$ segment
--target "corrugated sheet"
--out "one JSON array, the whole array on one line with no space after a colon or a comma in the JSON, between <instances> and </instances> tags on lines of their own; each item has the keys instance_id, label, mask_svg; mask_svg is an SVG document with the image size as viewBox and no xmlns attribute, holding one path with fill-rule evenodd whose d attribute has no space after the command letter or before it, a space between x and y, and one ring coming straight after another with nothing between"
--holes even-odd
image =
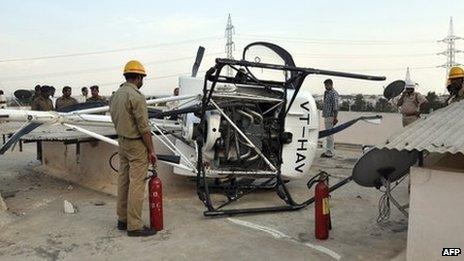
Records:
<instances>
[{"instance_id":1,"label":"corrugated sheet","mask_svg":"<svg viewBox=\"0 0 464 261\"><path fill-rule=\"evenodd\" d=\"M55 124L53 125L43 125L39 127L30 133L26 135L21 138L22 140L31 141L39 140L44 141L61 141L80 140L78 141L94 140L94 138L80 132L72 130L69 128L59 124ZM109 127L81 126L90 131L92 131L105 136L117 136L114 127ZM0 134L4 133L9 134L13 133L21 127L25 123L13 122L7 123L0 123Z\"/></svg>"},{"instance_id":2,"label":"corrugated sheet","mask_svg":"<svg viewBox=\"0 0 464 261\"><path fill-rule=\"evenodd\" d=\"M59 124L54 125L48 125L42 126L38 128L32 132L22 137L23 140L30 140L53 141L62 141L77 140L81 141L90 140L94 140L94 138L80 132L71 129ZM115 128L111 127L101 127L81 126L90 131L106 136L116 136Z\"/></svg>"},{"instance_id":3,"label":"corrugated sheet","mask_svg":"<svg viewBox=\"0 0 464 261\"><path fill-rule=\"evenodd\" d=\"M448 152L454 154L459 153L464 153L464 100L450 105L444 108L440 109L408 126L402 131L389 138L385 144L376 147L380 148L395 149L400 151L405 150L409 151L414 150L440 153L444 153Z\"/></svg>"}]
</instances>

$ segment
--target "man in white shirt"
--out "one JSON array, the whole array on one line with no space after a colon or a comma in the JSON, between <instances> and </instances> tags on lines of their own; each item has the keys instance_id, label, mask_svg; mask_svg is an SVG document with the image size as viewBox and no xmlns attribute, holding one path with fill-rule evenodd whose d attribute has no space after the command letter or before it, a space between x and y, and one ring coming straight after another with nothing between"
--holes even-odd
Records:
<instances>
[{"instance_id":1,"label":"man in white shirt","mask_svg":"<svg viewBox=\"0 0 464 261\"><path fill-rule=\"evenodd\" d=\"M81 95L80 95L77 97L76 98L79 103L85 103L87 101L88 93L88 88L86 87L82 87L81 90Z\"/></svg>"}]
</instances>

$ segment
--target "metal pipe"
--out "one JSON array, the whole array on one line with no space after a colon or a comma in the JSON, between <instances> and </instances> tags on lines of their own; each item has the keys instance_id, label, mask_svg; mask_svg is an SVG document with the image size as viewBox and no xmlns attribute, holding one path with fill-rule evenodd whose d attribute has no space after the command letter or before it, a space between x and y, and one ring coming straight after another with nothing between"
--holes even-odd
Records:
<instances>
[{"instance_id":1,"label":"metal pipe","mask_svg":"<svg viewBox=\"0 0 464 261\"><path fill-rule=\"evenodd\" d=\"M250 156L251 152L251 150L249 150L244 154L239 156L240 159L243 159Z\"/></svg>"},{"instance_id":2,"label":"metal pipe","mask_svg":"<svg viewBox=\"0 0 464 261\"><path fill-rule=\"evenodd\" d=\"M283 100L274 98L259 96L255 96L241 95L243 96L237 95L230 95L218 94L214 94L213 97L216 98L229 98L242 99L253 100L271 102L280 102Z\"/></svg>"},{"instance_id":3,"label":"metal pipe","mask_svg":"<svg viewBox=\"0 0 464 261\"><path fill-rule=\"evenodd\" d=\"M246 110L245 108L246 111L252 114L257 118L258 118L261 124L263 121L264 120L262 115L257 112L247 108Z\"/></svg>"},{"instance_id":4,"label":"metal pipe","mask_svg":"<svg viewBox=\"0 0 464 261\"><path fill-rule=\"evenodd\" d=\"M256 155L247 159L247 161L252 161L256 160L259 156L257 153Z\"/></svg>"},{"instance_id":5,"label":"metal pipe","mask_svg":"<svg viewBox=\"0 0 464 261\"><path fill-rule=\"evenodd\" d=\"M265 69L290 71L303 72L307 74L315 74L333 76L366 80L379 81L383 81L387 78L383 76L374 76L370 75L358 74L344 72L325 70L318 69L312 68L307 68L292 66L281 65L262 63L251 62L243 60L240 61L231 59L217 58L216 61L217 64L228 65L236 65L240 66L261 68Z\"/></svg>"},{"instance_id":6,"label":"metal pipe","mask_svg":"<svg viewBox=\"0 0 464 261\"><path fill-rule=\"evenodd\" d=\"M250 119L250 122L253 123L254 121L254 117L250 114L247 113L242 110L238 109L237 112L242 115Z\"/></svg>"},{"instance_id":7,"label":"metal pipe","mask_svg":"<svg viewBox=\"0 0 464 261\"><path fill-rule=\"evenodd\" d=\"M184 161L189 164L191 168L190 170L195 173L196 171L195 167L193 165L190 161L174 144L164 135L162 131L155 123L151 122L151 126L155 128L160 134L159 136L154 134L154 133L152 134L156 137L169 149L174 153L178 153L180 156L180 157L184 159ZM164 137L164 141L163 139Z\"/></svg>"},{"instance_id":8,"label":"metal pipe","mask_svg":"<svg viewBox=\"0 0 464 261\"><path fill-rule=\"evenodd\" d=\"M196 97L198 97L201 95L184 95L180 96L173 96L155 99L148 100L146 101L147 105L151 105L154 104L167 102L180 100L189 99ZM64 115L83 114L88 114L104 112L109 111L109 106L103 106L101 107L93 108L75 111L70 112L66 113L60 113L60 115Z\"/></svg>"},{"instance_id":9,"label":"metal pipe","mask_svg":"<svg viewBox=\"0 0 464 261\"><path fill-rule=\"evenodd\" d=\"M102 141L103 141L116 146L119 146L118 142L115 140L111 139L107 137L90 131L80 127L66 123L63 123L63 125L70 128L83 133L90 136Z\"/></svg>"},{"instance_id":10,"label":"metal pipe","mask_svg":"<svg viewBox=\"0 0 464 261\"><path fill-rule=\"evenodd\" d=\"M266 175L266 176L271 175L275 175L278 173L274 171L242 171L236 170L238 171L216 170L207 170L208 175L209 174L226 175Z\"/></svg>"},{"instance_id":11,"label":"metal pipe","mask_svg":"<svg viewBox=\"0 0 464 261\"><path fill-rule=\"evenodd\" d=\"M262 114L264 115L275 109L279 106L283 104L283 101L280 102L269 109Z\"/></svg>"},{"instance_id":12,"label":"metal pipe","mask_svg":"<svg viewBox=\"0 0 464 261\"><path fill-rule=\"evenodd\" d=\"M210 101L216 108L239 134L251 145L252 145L254 150L261 156L266 163L273 171L277 171L277 169L270 161L261 151L258 147L256 147L250 139L238 128L235 124L222 110L214 101L214 100L211 99Z\"/></svg>"}]
</instances>

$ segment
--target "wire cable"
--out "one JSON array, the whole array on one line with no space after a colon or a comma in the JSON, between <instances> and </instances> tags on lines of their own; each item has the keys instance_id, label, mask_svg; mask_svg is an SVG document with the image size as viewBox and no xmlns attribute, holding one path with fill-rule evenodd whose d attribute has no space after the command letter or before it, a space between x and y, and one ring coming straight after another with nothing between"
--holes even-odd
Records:
<instances>
[{"instance_id":1,"label":"wire cable","mask_svg":"<svg viewBox=\"0 0 464 261\"><path fill-rule=\"evenodd\" d=\"M112 53L129 51L145 49L150 49L158 47L167 46L171 46L185 44L205 40L213 40L219 37L203 37L199 38L182 41L177 42L163 43L131 47L121 48L105 50L98 51L82 52L66 54L61 54L42 56L22 58L15 58L0 60L0 63L12 62L29 61L49 59L65 58L74 57L96 55Z\"/></svg>"}]
</instances>

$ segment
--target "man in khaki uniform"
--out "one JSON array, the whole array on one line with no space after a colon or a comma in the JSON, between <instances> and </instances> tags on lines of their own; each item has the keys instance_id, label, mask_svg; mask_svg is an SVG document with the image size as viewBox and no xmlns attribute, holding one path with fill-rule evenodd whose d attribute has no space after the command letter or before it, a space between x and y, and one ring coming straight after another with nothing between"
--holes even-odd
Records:
<instances>
[{"instance_id":1,"label":"man in khaki uniform","mask_svg":"<svg viewBox=\"0 0 464 261\"><path fill-rule=\"evenodd\" d=\"M36 85L34 89L34 94L31 99L31 101L33 101L40 96L40 91L41 87L40 85Z\"/></svg>"},{"instance_id":2,"label":"man in khaki uniform","mask_svg":"<svg viewBox=\"0 0 464 261\"><path fill-rule=\"evenodd\" d=\"M31 105L31 109L37 111L53 111L54 109L52 101L49 97L50 95L50 87L48 86L42 86L40 89L40 96L39 96L32 101Z\"/></svg>"},{"instance_id":3,"label":"man in khaki uniform","mask_svg":"<svg viewBox=\"0 0 464 261\"><path fill-rule=\"evenodd\" d=\"M421 107L422 107L428 103L427 99L424 96L417 92L415 92L415 88L416 84L410 79L409 68L408 68L406 76L405 84L405 89L402 94L397 103L397 105L401 108L403 127L405 127L420 118L421 111Z\"/></svg>"},{"instance_id":4,"label":"man in khaki uniform","mask_svg":"<svg viewBox=\"0 0 464 261\"><path fill-rule=\"evenodd\" d=\"M123 230L127 229L128 236L151 236L157 232L144 226L142 222L142 206L144 198L146 184L145 179L148 172L148 163L154 165L156 161L156 157L153 146L145 97L139 90L143 84L143 79L146 75L144 68L140 62L136 61L129 61L124 68L124 75L127 81L111 96L110 111L112 120L119 138L119 165L117 211L118 219L118 229Z\"/></svg>"},{"instance_id":5,"label":"man in khaki uniform","mask_svg":"<svg viewBox=\"0 0 464 261\"><path fill-rule=\"evenodd\" d=\"M56 104L56 109L58 110L65 107L73 105L78 103L76 99L72 97L71 96L72 91L71 87L67 86L64 86L62 90L63 95L57 99Z\"/></svg>"},{"instance_id":6,"label":"man in khaki uniform","mask_svg":"<svg viewBox=\"0 0 464 261\"><path fill-rule=\"evenodd\" d=\"M107 103L107 100L103 97L99 95L99 87L96 85L90 87L91 93L91 97L89 98L87 98L86 102L96 102Z\"/></svg>"},{"instance_id":7,"label":"man in khaki uniform","mask_svg":"<svg viewBox=\"0 0 464 261\"><path fill-rule=\"evenodd\" d=\"M449 80L449 84L447 88L451 95L449 100L447 101L450 103L456 102L460 101L464 99L464 70L460 67L452 67L450 70L449 77L448 82Z\"/></svg>"}]
</instances>

